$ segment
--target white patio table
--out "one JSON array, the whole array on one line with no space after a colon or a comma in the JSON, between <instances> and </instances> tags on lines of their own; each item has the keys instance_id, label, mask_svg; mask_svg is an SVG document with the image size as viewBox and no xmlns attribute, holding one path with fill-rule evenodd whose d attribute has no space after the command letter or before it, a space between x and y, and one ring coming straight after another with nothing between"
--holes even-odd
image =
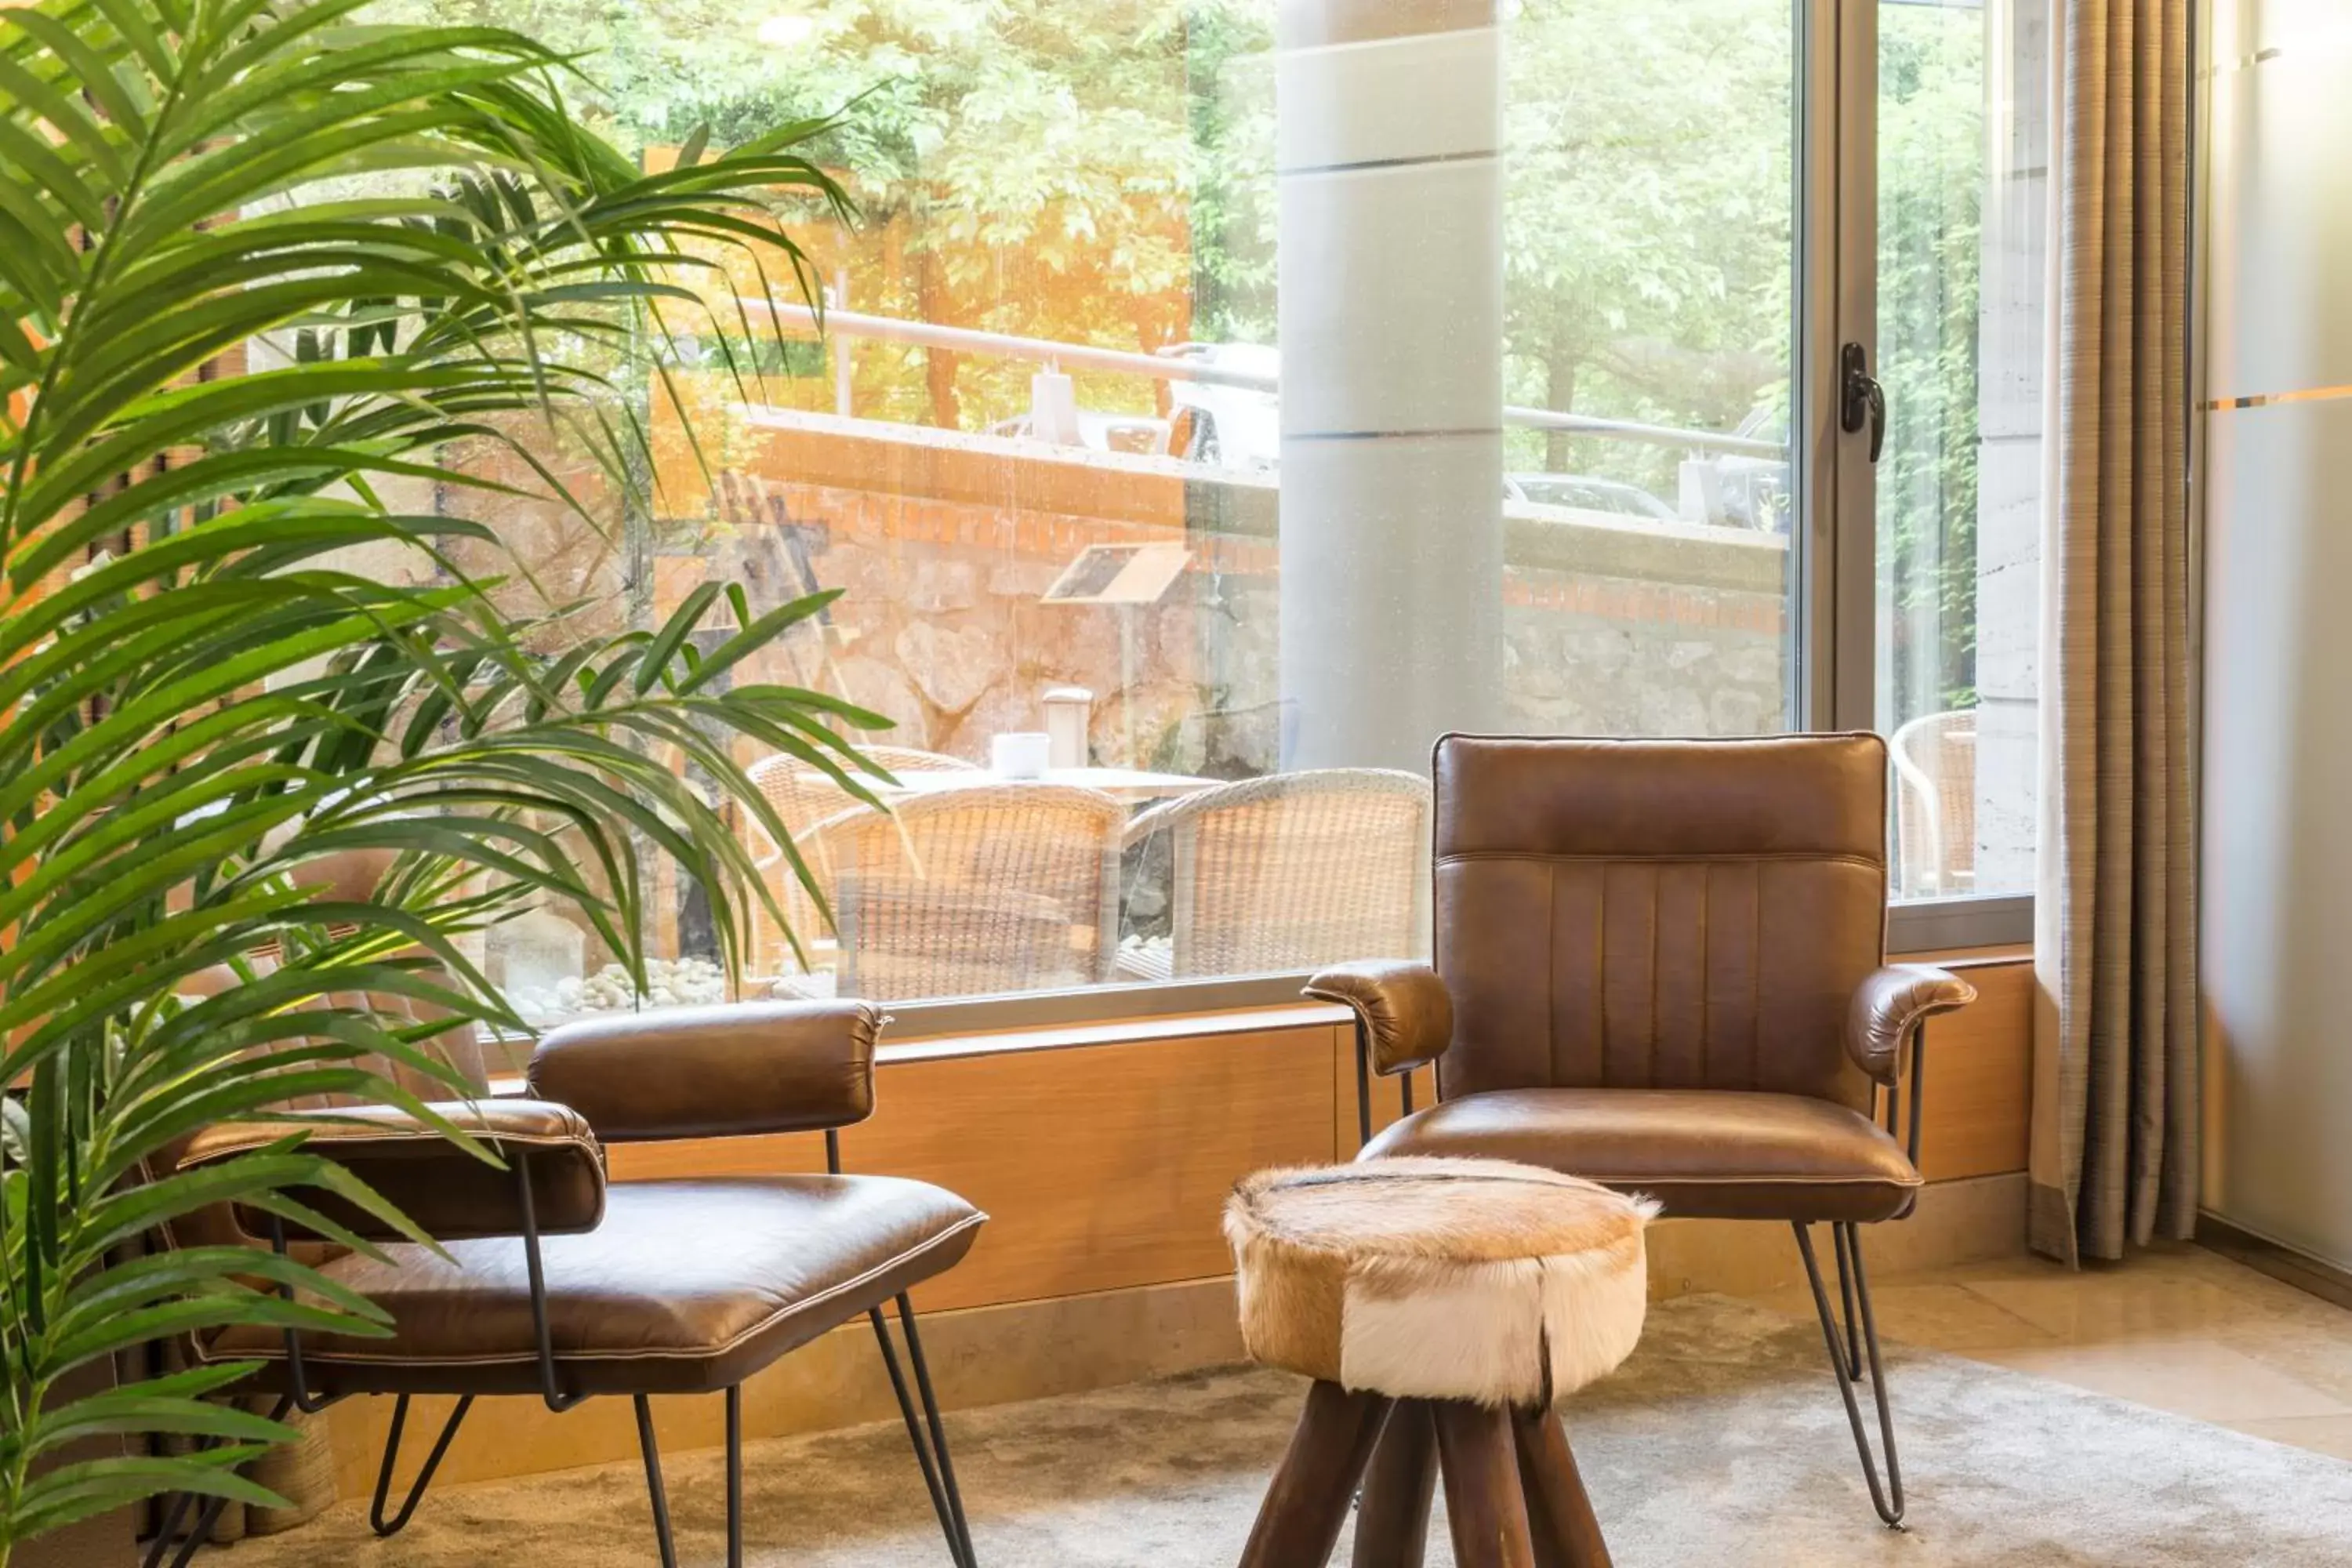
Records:
<instances>
[{"instance_id":1,"label":"white patio table","mask_svg":"<svg viewBox=\"0 0 2352 1568\"><path fill-rule=\"evenodd\" d=\"M879 795L925 795L1020 783L1073 785L1095 790L1130 804L1189 795L1223 782L1216 779L1122 768L1089 767L1047 769L1043 774L1025 779L1012 779L984 769L899 773L895 785L870 779L861 779Z\"/></svg>"}]
</instances>

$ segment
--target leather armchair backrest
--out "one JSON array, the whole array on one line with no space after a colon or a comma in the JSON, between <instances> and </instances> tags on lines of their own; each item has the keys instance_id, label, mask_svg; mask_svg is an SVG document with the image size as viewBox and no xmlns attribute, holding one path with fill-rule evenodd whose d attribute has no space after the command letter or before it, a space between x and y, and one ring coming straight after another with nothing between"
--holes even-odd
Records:
<instances>
[{"instance_id":1,"label":"leather armchair backrest","mask_svg":"<svg viewBox=\"0 0 2352 1568\"><path fill-rule=\"evenodd\" d=\"M1801 1093L1868 1110L1871 1086L1843 1048L1846 1012L1858 984L1885 959L1886 759L1883 740L1866 733L1709 741L1612 741L1447 736L1435 756L1434 959L1457 1010L1453 1046L1439 1066L1442 1095L1530 1087L1717 1089Z\"/></svg>"},{"instance_id":2,"label":"leather armchair backrest","mask_svg":"<svg viewBox=\"0 0 2352 1568\"><path fill-rule=\"evenodd\" d=\"M876 1006L856 999L788 1002L746 1002L583 1019L556 1027L541 1038L529 1064L527 1080L531 1095L577 1110L604 1142L791 1132L845 1127L864 1121L874 1110L874 1052L883 1016Z\"/></svg>"}]
</instances>

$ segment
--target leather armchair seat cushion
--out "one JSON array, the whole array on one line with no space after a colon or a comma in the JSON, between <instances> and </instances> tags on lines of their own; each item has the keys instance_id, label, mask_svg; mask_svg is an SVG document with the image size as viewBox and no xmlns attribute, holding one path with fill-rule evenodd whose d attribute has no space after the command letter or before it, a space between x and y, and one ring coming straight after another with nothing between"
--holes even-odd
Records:
<instances>
[{"instance_id":1,"label":"leather armchair seat cushion","mask_svg":"<svg viewBox=\"0 0 2352 1568\"><path fill-rule=\"evenodd\" d=\"M1541 1166L1660 1201L1667 1217L1876 1222L1907 1213L1923 1181L1899 1144L1865 1116L1843 1105L1802 1096L1748 1091L1542 1088L1480 1092L1441 1102L1391 1125L1365 1148L1361 1158L1398 1155L1476 1156Z\"/></svg>"},{"instance_id":2,"label":"leather armchair seat cushion","mask_svg":"<svg viewBox=\"0 0 2352 1568\"><path fill-rule=\"evenodd\" d=\"M809 1340L955 1265L969 1249L986 1216L955 1195L923 1183L882 1176L814 1174L616 1183L608 1189L604 1222L592 1232L541 1239L552 1344L563 1388L581 1393L695 1393L724 1389ZM517 1237L451 1242L446 1259L413 1244L387 1248L385 1262L353 1256L336 1260L328 1272L388 1310L395 1326L391 1338L305 1334L302 1348L310 1387L322 1393L533 1393L540 1385L524 1244ZM281 1334L241 1327L215 1337L205 1349L210 1360L284 1357Z\"/></svg>"}]
</instances>

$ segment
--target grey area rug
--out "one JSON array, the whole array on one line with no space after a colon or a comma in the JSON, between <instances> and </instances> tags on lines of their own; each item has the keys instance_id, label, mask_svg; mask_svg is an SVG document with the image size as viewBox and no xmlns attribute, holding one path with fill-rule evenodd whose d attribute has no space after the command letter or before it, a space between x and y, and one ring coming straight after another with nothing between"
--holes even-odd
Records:
<instances>
[{"instance_id":1,"label":"grey area rug","mask_svg":"<svg viewBox=\"0 0 2352 1568\"><path fill-rule=\"evenodd\" d=\"M2352 1563L2352 1465L1948 1355L1895 1350L1888 1367L1910 1495L1909 1530L1890 1533L1872 1516L1817 1329L1735 1301L1702 1296L1654 1308L1642 1351L1616 1377L1580 1396L1569 1411L1571 1436L1619 1567L1795 1568L1818 1564L2269 1568ZM1295 1418L1304 1384L1282 1374L1236 1369L952 1415L950 1434L985 1568L1232 1568ZM493 1562L614 1568L655 1560L641 1469L623 1464L431 1494L404 1534L382 1543L368 1536L363 1504L344 1503L304 1529L234 1547L228 1568L362 1563L383 1568L451 1568ZM899 1426L751 1444L746 1452L748 1561L763 1568L944 1568L949 1561ZM670 1455L666 1465L683 1568L713 1568L723 1562L723 1480L719 1454ZM1440 1510L1429 1565L1450 1568Z\"/></svg>"}]
</instances>

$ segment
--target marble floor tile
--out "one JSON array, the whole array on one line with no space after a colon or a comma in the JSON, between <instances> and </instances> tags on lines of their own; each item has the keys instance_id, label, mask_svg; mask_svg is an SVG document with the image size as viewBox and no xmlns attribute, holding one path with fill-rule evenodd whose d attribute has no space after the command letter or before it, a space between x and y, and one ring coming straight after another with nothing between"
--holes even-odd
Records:
<instances>
[{"instance_id":1,"label":"marble floor tile","mask_svg":"<svg viewBox=\"0 0 2352 1568\"><path fill-rule=\"evenodd\" d=\"M2226 1423L2235 1430L2253 1436L2352 1462L2352 1415L2318 1415L2313 1416L2281 1417Z\"/></svg>"},{"instance_id":2,"label":"marble floor tile","mask_svg":"<svg viewBox=\"0 0 2352 1568\"><path fill-rule=\"evenodd\" d=\"M2264 1309L2248 1298L2209 1280L2174 1270L2124 1268L2044 1278L1979 1279L1966 1281L1969 1290L2071 1344L2103 1345L2133 1339L2174 1339L2201 1337L2264 1318Z\"/></svg>"},{"instance_id":3,"label":"marble floor tile","mask_svg":"<svg viewBox=\"0 0 2352 1568\"><path fill-rule=\"evenodd\" d=\"M1873 1294L1884 1336L2042 1376L2338 1458L2352 1459L2352 1313L2206 1249L2168 1243L2137 1252L2121 1264L2093 1264L2079 1271L2023 1256L1878 1278ZM1777 1313L1807 1318L1813 1313L1810 1291L1801 1287L1759 1293L1748 1299Z\"/></svg>"},{"instance_id":4,"label":"marble floor tile","mask_svg":"<svg viewBox=\"0 0 2352 1568\"><path fill-rule=\"evenodd\" d=\"M2019 1317L1962 1284L1934 1279L1873 1281L1874 1317L1882 1338L1937 1350L1965 1352L1976 1349L2052 1345L2063 1342L2055 1335ZM1790 1316L1810 1320L1817 1316L1810 1287L1799 1287L1748 1298L1759 1305Z\"/></svg>"},{"instance_id":5,"label":"marble floor tile","mask_svg":"<svg viewBox=\"0 0 2352 1568\"><path fill-rule=\"evenodd\" d=\"M2337 1310L2337 1321L2332 1323L2289 1319L2282 1321L2257 1319L2225 1327L2214 1334L2223 1343L2258 1362L2352 1405L2352 1316Z\"/></svg>"},{"instance_id":6,"label":"marble floor tile","mask_svg":"<svg viewBox=\"0 0 2352 1568\"><path fill-rule=\"evenodd\" d=\"M2201 1338L2141 1338L2116 1343L2082 1343L1963 1352L1975 1359L2199 1419L2220 1423L2313 1416L2352 1416L2352 1405L2215 1340Z\"/></svg>"},{"instance_id":7,"label":"marble floor tile","mask_svg":"<svg viewBox=\"0 0 2352 1568\"><path fill-rule=\"evenodd\" d=\"M2210 1281L2251 1303L2268 1315L2323 1329L2341 1330L2352 1325L2352 1312L2298 1287L2220 1255L2191 1247L2176 1258L2170 1266L2192 1277Z\"/></svg>"}]
</instances>

